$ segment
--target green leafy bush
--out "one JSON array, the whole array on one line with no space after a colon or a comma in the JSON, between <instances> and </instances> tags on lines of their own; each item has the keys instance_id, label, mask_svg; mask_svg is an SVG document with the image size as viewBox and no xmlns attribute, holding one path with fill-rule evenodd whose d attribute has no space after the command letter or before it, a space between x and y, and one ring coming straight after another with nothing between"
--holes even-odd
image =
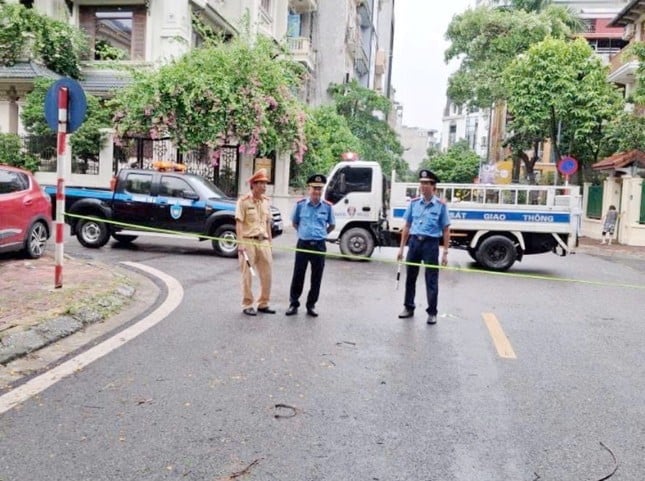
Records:
<instances>
[{"instance_id":1,"label":"green leafy bush","mask_svg":"<svg viewBox=\"0 0 645 481\"><path fill-rule=\"evenodd\" d=\"M80 60L88 48L85 34L78 29L65 23L40 14L32 9L28 9L19 4L6 4L0 3L0 64L10 66L14 64L25 56L40 58L46 67L57 73L74 78L80 78Z\"/></svg>"},{"instance_id":2,"label":"green leafy bush","mask_svg":"<svg viewBox=\"0 0 645 481\"><path fill-rule=\"evenodd\" d=\"M38 169L39 163L38 159L33 155L25 151L22 145L21 138L15 134L0 133L0 164L4 164L23 168L34 172Z\"/></svg>"}]
</instances>

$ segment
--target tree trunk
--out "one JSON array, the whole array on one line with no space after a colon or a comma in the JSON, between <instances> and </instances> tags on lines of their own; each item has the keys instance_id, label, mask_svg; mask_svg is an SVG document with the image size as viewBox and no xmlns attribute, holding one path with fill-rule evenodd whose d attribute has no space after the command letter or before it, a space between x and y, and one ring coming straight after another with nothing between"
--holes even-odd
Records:
<instances>
[{"instance_id":1,"label":"tree trunk","mask_svg":"<svg viewBox=\"0 0 645 481\"><path fill-rule=\"evenodd\" d=\"M519 151L519 152L512 150L512 162L513 160L512 169L512 178L511 183L520 183L520 175L522 160L523 162L522 156L523 152Z\"/></svg>"},{"instance_id":2,"label":"tree trunk","mask_svg":"<svg viewBox=\"0 0 645 481\"><path fill-rule=\"evenodd\" d=\"M551 135L552 145L554 150L555 156L555 160L556 164L560 161L561 155L560 148L558 144L558 129L555 108L551 105Z\"/></svg>"}]
</instances>

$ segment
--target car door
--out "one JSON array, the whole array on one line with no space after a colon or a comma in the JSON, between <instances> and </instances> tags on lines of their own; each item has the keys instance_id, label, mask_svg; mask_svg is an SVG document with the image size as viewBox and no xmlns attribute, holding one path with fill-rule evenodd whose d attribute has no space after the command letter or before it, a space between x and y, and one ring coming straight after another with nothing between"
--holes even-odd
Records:
<instances>
[{"instance_id":1,"label":"car door","mask_svg":"<svg viewBox=\"0 0 645 481\"><path fill-rule=\"evenodd\" d=\"M118 190L115 194L112 207L114 220L125 225L118 225L116 226L127 230L134 229L138 226L151 227L155 227L155 208L154 199L151 193L154 172L126 172L119 181Z\"/></svg>"},{"instance_id":2,"label":"car door","mask_svg":"<svg viewBox=\"0 0 645 481\"><path fill-rule=\"evenodd\" d=\"M22 244L24 239L25 232L28 226L29 216L25 216L25 208L28 208L30 200L26 196L29 186L29 178L23 173L0 168L0 248L5 248Z\"/></svg>"},{"instance_id":3,"label":"car door","mask_svg":"<svg viewBox=\"0 0 645 481\"><path fill-rule=\"evenodd\" d=\"M199 199L199 195L187 180L176 175L166 175L162 173L159 186L159 191L155 202L157 206L156 211L157 224L163 229L176 232L195 233L202 233L204 228L205 204ZM197 198L186 198L191 196Z\"/></svg>"}]
</instances>

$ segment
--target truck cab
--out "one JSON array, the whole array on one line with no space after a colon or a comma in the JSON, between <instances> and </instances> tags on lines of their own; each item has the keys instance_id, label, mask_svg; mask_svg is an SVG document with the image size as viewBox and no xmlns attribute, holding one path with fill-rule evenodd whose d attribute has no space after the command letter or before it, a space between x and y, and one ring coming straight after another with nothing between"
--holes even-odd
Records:
<instances>
[{"instance_id":1,"label":"truck cab","mask_svg":"<svg viewBox=\"0 0 645 481\"><path fill-rule=\"evenodd\" d=\"M342 161L335 166L329 175L323 194L324 199L333 205L333 210L336 220L336 229L329 234L328 241L339 243L341 252L347 255L370 257L376 244L381 246L380 223L386 221L387 206L386 202L387 182L378 163L369 161Z\"/></svg>"}]
</instances>

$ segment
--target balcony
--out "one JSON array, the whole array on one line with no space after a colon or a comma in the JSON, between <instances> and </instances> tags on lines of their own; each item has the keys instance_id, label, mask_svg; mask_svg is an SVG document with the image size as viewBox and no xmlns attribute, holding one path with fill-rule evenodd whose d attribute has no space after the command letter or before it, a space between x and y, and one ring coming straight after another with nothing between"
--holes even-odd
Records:
<instances>
[{"instance_id":1,"label":"balcony","mask_svg":"<svg viewBox=\"0 0 645 481\"><path fill-rule=\"evenodd\" d=\"M289 0L289 8L293 10L296 13L300 14L312 12L316 11L318 8L318 0Z\"/></svg>"},{"instance_id":2,"label":"balcony","mask_svg":"<svg viewBox=\"0 0 645 481\"><path fill-rule=\"evenodd\" d=\"M313 71L315 67L315 53L313 50L309 39L305 37L289 37L287 40L289 50L292 55L294 60L306 66L311 71Z\"/></svg>"},{"instance_id":3,"label":"balcony","mask_svg":"<svg viewBox=\"0 0 645 481\"><path fill-rule=\"evenodd\" d=\"M611 57L610 66L610 72L607 79L612 82L627 85L635 82L635 74L639 63L637 59L628 57L624 55L626 48Z\"/></svg>"}]
</instances>

